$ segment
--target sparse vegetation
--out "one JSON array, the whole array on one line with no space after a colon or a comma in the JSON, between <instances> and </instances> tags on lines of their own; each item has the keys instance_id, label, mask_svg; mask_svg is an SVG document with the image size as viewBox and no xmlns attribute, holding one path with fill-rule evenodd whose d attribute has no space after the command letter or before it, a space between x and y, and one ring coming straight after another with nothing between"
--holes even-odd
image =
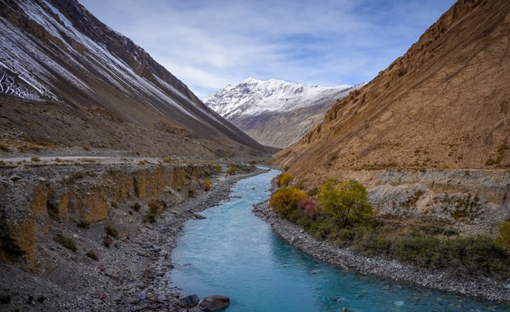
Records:
<instances>
[{"instance_id":1,"label":"sparse vegetation","mask_svg":"<svg viewBox=\"0 0 510 312\"><path fill-rule=\"evenodd\" d=\"M509 146L505 144L503 144L499 146L495 154L490 155L488 159L486 160L485 165L490 166L496 165L500 164L506 151L509 149Z\"/></svg>"},{"instance_id":2,"label":"sparse vegetation","mask_svg":"<svg viewBox=\"0 0 510 312\"><path fill-rule=\"evenodd\" d=\"M29 149L33 151L39 152L41 149L41 148L38 144L34 143L30 143L28 146Z\"/></svg>"},{"instance_id":3,"label":"sparse vegetation","mask_svg":"<svg viewBox=\"0 0 510 312\"><path fill-rule=\"evenodd\" d=\"M222 172L222 167L219 165L218 165L214 166L214 168L215 172L220 173Z\"/></svg>"},{"instance_id":4,"label":"sparse vegetation","mask_svg":"<svg viewBox=\"0 0 510 312\"><path fill-rule=\"evenodd\" d=\"M7 144L1 143L0 144L0 151L7 152L11 151L10 150Z\"/></svg>"},{"instance_id":5,"label":"sparse vegetation","mask_svg":"<svg viewBox=\"0 0 510 312\"><path fill-rule=\"evenodd\" d=\"M167 157L162 160L166 163L176 163L177 161L177 159L174 159L170 157Z\"/></svg>"},{"instance_id":6,"label":"sparse vegetation","mask_svg":"<svg viewBox=\"0 0 510 312\"><path fill-rule=\"evenodd\" d=\"M283 173L283 174L278 175L276 179L276 183L278 187L287 187L293 180L294 179L292 175L287 173Z\"/></svg>"},{"instance_id":7,"label":"sparse vegetation","mask_svg":"<svg viewBox=\"0 0 510 312\"><path fill-rule=\"evenodd\" d=\"M35 162L39 162L40 160L41 159L37 156L32 156L31 159L31 161Z\"/></svg>"},{"instance_id":8,"label":"sparse vegetation","mask_svg":"<svg viewBox=\"0 0 510 312\"><path fill-rule=\"evenodd\" d=\"M237 168L236 166L232 166L227 170L227 174L230 175L234 175L236 174L238 169Z\"/></svg>"},{"instance_id":9,"label":"sparse vegetation","mask_svg":"<svg viewBox=\"0 0 510 312\"><path fill-rule=\"evenodd\" d=\"M91 163L97 163L97 160L90 158L80 158L79 160L80 162Z\"/></svg>"},{"instance_id":10,"label":"sparse vegetation","mask_svg":"<svg viewBox=\"0 0 510 312\"><path fill-rule=\"evenodd\" d=\"M83 148L84 150L89 151L91 147L89 146L91 145L84 145Z\"/></svg>"},{"instance_id":11,"label":"sparse vegetation","mask_svg":"<svg viewBox=\"0 0 510 312\"><path fill-rule=\"evenodd\" d=\"M103 244L106 248L110 248L113 243L113 240L107 235L106 234L103 238Z\"/></svg>"},{"instance_id":12,"label":"sparse vegetation","mask_svg":"<svg viewBox=\"0 0 510 312\"><path fill-rule=\"evenodd\" d=\"M161 214L166 207L166 205L163 201L157 200L150 200L148 204L149 210L145 218L145 221L150 223L154 223L157 221L157 217Z\"/></svg>"},{"instance_id":13,"label":"sparse vegetation","mask_svg":"<svg viewBox=\"0 0 510 312\"><path fill-rule=\"evenodd\" d=\"M114 201L111 201L110 204L112 207L113 208L117 208L115 209L119 208L118 203Z\"/></svg>"},{"instance_id":14,"label":"sparse vegetation","mask_svg":"<svg viewBox=\"0 0 510 312\"><path fill-rule=\"evenodd\" d=\"M114 227L110 225L109 225L105 227L105 232L110 236L117 239L119 235L118 230Z\"/></svg>"},{"instance_id":15,"label":"sparse vegetation","mask_svg":"<svg viewBox=\"0 0 510 312\"><path fill-rule=\"evenodd\" d=\"M210 179L206 179L204 182L204 191L206 191L206 192L210 190L212 187L213 181Z\"/></svg>"},{"instance_id":16,"label":"sparse vegetation","mask_svg":"<svg viewBox=\"0 0 510 312\"><path fill-rule=\"evenodd\" d=\"M282 187L276 192L271 196L270 203L271 208L278 213L285 217L287 217L292 213L298 209L298 203L307 198L308 196L304 191L294 188Z\"/></svg>"},{"instance_id":17,"label":"sparse vegetation","mask_svg":"<svg viewBox=\"0 0 510 312\"><path fill-rule=\"evenodd\" d=\"M96 261L98 261L98 258L96 254L93 250L89 250L86 254L86 256Z\"/></svg>"},{"instance_id":18,"label":"sparse vegetation","mask_svg":"<svg viewBox=\"0 0 510 312\"><path fill-rule=\"evenodd\" d=\"M402 203L401 202L401 206L407 208L411 208L415 206L418 201L424 193L422 190L418 190L413 194L415 195L410 196L407 200Z\"/></svg>"},{"instance_id":19,"label":"sparse vegetation","mask_svg":"<svg viewBox=\"0 0 510 312\"><path fill-rule=\"evenodd\" d=\"M499 225L498 237L495 241L487 237L460 237L449 221L443 221L431 218L410 221L391 215L382 216L375 218L367 198L366 190L362 184L354 180L338 183L330 179L317 192L318 201L296 188L281 187L271 198L270 203L271 208L292 222L297 224L318 239L326 239L342 247L349 247L357 253L369 256L377 256L388 259L395 259L424 268L433 269L447 269L460 277L480 275L501 279L510 278L510 220L503 222ZM453 206L463 211L473 206L478 199L470 196L463 199L449 199ZM412 206L421 198L423 192L419 190L406 200L405 205Z\"/></svg>"},{"instance_id":20,"label":"sparse vegetation","mask_svg":"<svg viewBox=\"0 0 510 312\"><path fill-rule=\"evenodd\" d=\"M78 248L77 247L73 239L69 237L65 236L61 234L58 234L54 239L54 241L58 243L64 247L74 252L76 252Z\"/></svg>"},{"instance_id":21,"label":"sparse vegetation","mask_svg":"<svg viewBox=\"0 0 510 312\"><path fill-rule=\"evenodd\" d=\"M508 220L498 224L498 233L496 241L496 244L500 247L510 251L510 220Z\"/></svg>"},{"instance_id":22,"label":"sparse vegetation","mask_svg":"<svg viewBox=\"0 0 510 312\"><path fill-rule=\"evenodd\" d=\"M188 189L188 196L190 197L194 197L195 195L195 190L193 189Z\"/></svg>"}]
</instances>

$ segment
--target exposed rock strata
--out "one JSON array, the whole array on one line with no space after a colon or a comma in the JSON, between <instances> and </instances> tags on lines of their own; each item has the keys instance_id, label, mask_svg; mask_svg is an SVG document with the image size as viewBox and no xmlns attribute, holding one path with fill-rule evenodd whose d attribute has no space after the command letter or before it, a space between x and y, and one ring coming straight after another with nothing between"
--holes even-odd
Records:
<instances>
[{"instance_id":1,"label":"exposed rock strata","mask_svg":"<svg viewBox=\"0 0 510 312\"><path fill-rule=\"evenodd\" d=\"M165 275L171 268L170 252L176 245L176 238L184 223L191 218L197 218L197 213L226 198L232 185L241 178L250 176L244 173L254 170L249 168L239 168L239 175L225 177L216 175L211 165L116 165L61 166L52 168L47 166L9 171L3 171L2 185L12 186L7 197L23 204L24 209L18 209L16 213L4 214L6 202L13 209L9 201L2 201L2 216L10 216L1 222L29 216L27 220L32 224L35 235L28 235L34 240L32 246L25 248L24 255L5 253L2 246L2 257L8 255L7 263L0 261L0 295L10 297L11 303L0 307L9 311L21 308L27 311L103 311L107 310L140 311L146 309L155 309L159 311L175 311L178 307L179 292L168 285L168 279ZM74 193L82 187L85 195L94 181L100 186L96 191L106 196L108 207L108 219L87 225L80 222L82 215L74 207ZM166 207L158 217L156 223L144 222L151 202L166 203ZM72 239L78 250L73 252L52 239L59 234ZM213 188L208 192L204 192L201 179L206 176L213 179ZM115 237L109 236L109 248L106 247L107 227L116 229ZM97 256L97 261L85 254L93 250ZM34 248L32 263L26 256ZM42 303L32 299L29 305L27 299L42 297ZM47 213L44 207L46 193L48 189ZM137 182L138 192L146 199L140 199L134 187ZM66 213L60 214L62 205L68 209ZM22 185L26 192L16 193ZM32 211L30 207L36 207L41 213ZM39 187L40 183L48 187Z\"/></svg>"}]
</instances>

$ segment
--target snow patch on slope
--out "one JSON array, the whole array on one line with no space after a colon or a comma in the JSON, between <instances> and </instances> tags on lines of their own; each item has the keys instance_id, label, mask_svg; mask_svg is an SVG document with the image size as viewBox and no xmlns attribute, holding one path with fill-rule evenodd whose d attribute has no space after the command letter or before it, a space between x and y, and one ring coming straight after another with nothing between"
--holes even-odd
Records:
<instances>
[{"instance_id":1,"label":"snow patch on slope","mask_svg":"<svg viewBox=\"0 0 510 312\"><path fill-rule=\"evenodd\" d=\"M187 110L149 81L135 73L131 67L101 45L82 33L56 8L45 0L39 1L22 0L18 3L28 18L40 25L52 36L60 40L65 49L53 43L51 47L66 57L58 57L60 62L79 67L83 74L91 76L98 74L122 92L146 99L148 95L156 98L176 108L192 118L197 119L194 115ZM58 98L49 90L57 78L55 74L63 78L92 96L94 92L82 81L50 57L40 41L11 24L6 20L0 17L0 31L3 35L0 39L0 49L4 52L0 54L0 60L4 67L8 69L37 90L41 96L56 99ZM194 105L187 97L165 82L165 87L175 94ZM86 49L85 53L79 51L69 41L74 41ZM162 112L149 103L157 111ZM164 80L158 79L163 85Z\"/></svg>"},{"instance_id":2,"label":"snow patch on slope","mask_svg":"<svg viewBox=\"0 0 510 312\"><path fill-rule=\"evenodd\" d=\"M228 119L238 116L251 115L259 115L265 112L285 112L294 110L303 107L313 106L324 102L328 100L333 100L345 97L349 92L362 86L341 85L332 87L326 87L287 82L282 80L272 79L266 81L258 80L253 78L249 78L235 86L228 85L214 94L203 100L207 105L222 116Z\"/></svg>"}]
</instances>

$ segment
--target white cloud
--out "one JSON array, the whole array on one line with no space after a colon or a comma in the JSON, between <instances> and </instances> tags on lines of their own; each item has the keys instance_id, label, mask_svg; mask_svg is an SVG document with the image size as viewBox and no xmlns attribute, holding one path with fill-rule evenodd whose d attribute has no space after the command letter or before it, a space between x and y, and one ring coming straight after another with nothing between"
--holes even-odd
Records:
<instances>
[{"instance_id":1,"label":"white cloud","mask_svg":"<svg viewBox=\"0 0 510 312\"><path fill-rule=\"evenodd\" d=\"M199 95L203 96L229 83L236 83L250 76L262 79L276 78L307 83L330 85L341 84L352 84L369 80L407 49L419 36L453 1L436 0L424 2L420 1L336 0L311 1L301 0L248 1L216 0L165 1L161 0L140 1L134 0L80 0L92 13L109 25L132 39Z\"/></svg>"}]
</instances>

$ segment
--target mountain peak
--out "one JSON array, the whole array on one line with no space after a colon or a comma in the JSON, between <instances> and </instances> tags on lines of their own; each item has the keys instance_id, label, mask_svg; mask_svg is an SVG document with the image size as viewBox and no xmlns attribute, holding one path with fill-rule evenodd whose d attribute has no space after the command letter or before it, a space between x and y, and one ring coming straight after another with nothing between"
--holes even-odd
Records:
<instances>
[{"instance_id":1,"label":"mountain peak","mask_svg":"<svg viewBox=\"0 0 510 312\"><path fill-rule=\"evenodd\" d=\"M243 81L246 83L260 83L264 81L257 79L256 79L252 77L250 77L245 80Z\"/></svg>"},{"instance_id":2,"label":"mountain peak","mask_svg":"<svg viewBox=\"0 0 510 312\"><path fill-rule=\"evenodd\" d=\"M279 79L259 80L251 77L234 86L227 86L204 100L207 105L222 116L227 118L236 115L257 115L263 112L274 111L290 111L302 107L314 105L316 98L340 98L349 91L352 86L348 85L344 85L329 87L314 86L305 84L288 82Z\"/></svg>"},{"instance_id":3,"label":"mountain peak","mask_svg":"<svg viewBox=\"0 0 510 312\"><path fill-rule=\"evenodd\" d=\"M312 126L321 119L325 112L336 100L344 97L352 90L359 88L362 84L354 87L347 85L328 87L289 82L277 79L259 80L250 77L236 85L223 88L204 100L205 104L263 144L278 147L284 147L298 139Z\"/></svg>"}]
</instances>

